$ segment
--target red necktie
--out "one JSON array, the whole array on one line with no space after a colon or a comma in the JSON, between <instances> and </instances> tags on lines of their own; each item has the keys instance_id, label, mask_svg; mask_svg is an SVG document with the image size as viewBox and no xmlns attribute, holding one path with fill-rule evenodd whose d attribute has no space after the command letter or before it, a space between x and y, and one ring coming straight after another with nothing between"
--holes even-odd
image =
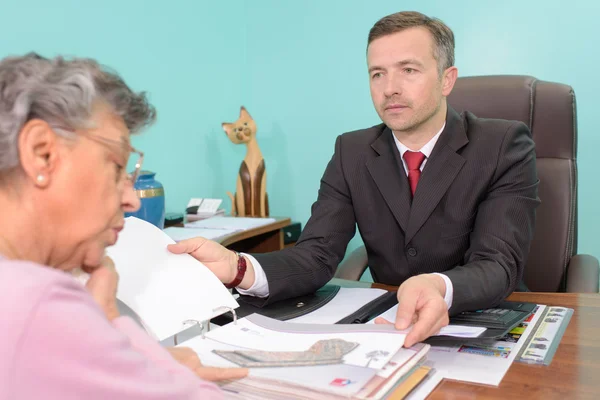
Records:
<instances>
[{"instance_id":1,"label":"red necktie","mask_svg":"<svg viewBox=\"0 0 600 400\"><path fill-rule=\"evenodd\" d=\"M421 173L420 167L425 158L424 154L420 152L405 151L403 157L407 165L408 169L408 178L410 185L411 191L414 196Z\"/></svg>"}]
</instances>

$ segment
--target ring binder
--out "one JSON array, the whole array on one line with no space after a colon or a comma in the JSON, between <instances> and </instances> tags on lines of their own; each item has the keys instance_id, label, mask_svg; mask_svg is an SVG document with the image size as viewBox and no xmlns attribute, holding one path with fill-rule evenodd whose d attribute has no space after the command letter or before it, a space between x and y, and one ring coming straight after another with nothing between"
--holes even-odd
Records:
<instances>
[{"instance_id":1,"label":"ring binder","mask_svg":"<svg viewBox=\"0 0 600 400\"><path fill-rule=\"evenodd\" d=\"M204 328L205 328L203 323L197 320L193 319L189 319L182 322L183 325L185 326L189 324L194 325L199 325L201 332L201 338L204 339L205 337L205 333L211 331L210 330L210 319L206 321L206 332L205 332ZM231 312L233 319L233 324L237 326L237 316L236 312L233 308L226 306L220 306L212 310L213 312L221 314L228 312ZM174 345L177 346L178 342L177 334L173 335Z\"/></svg>"},{"instance_id":2,"label":"ring binder","mask_svg":"<svg viewBox=\"0 0 600 400\"><path fill-rule=\"evenodd\" d=\"M120 276L117 297L134 312L159 341L167 344L180 344L210 327L209 321L218 315L218 308L224 306L222 313L238 307L237 301L216 276L200 262L188 254L174 254L165 249L175 243L168 235L154 225L134 217L127 217L117 245L107 248L107 253L113 260Z\"/></svg>"},{"instance_id":3,"label":"ring binder","mask_svg":"<svg viewBox=\"0 0 600 400\"><path fill-rule=\"evenodd\" d=\"M193 319L189 319L182 322L183 325L186 326L187 324L198 325L200 326L200 329L202 333L202 337L204 337L204 326L201 322ZM173 336L174 345L177 346L178 344L178 333Z\"/></svg>"},{"instance_id":4,"label":"ring binder","mask_svg":"<svg viewBox=\"0 0 600 400\"><path fill-rule=\"evenodd\" d=\"M218 314L220 315L224 314L230 311L233 317L233 321L232 321L234 325L237 325L237 315L236 311L232 308L227 306L220 306L212 310L215 312L221 311L223 311ZM210 319L209 321L209 325L206 331L210 331ZM202 337L204 338L204 334Z\"/></svg>"}]
</instances>

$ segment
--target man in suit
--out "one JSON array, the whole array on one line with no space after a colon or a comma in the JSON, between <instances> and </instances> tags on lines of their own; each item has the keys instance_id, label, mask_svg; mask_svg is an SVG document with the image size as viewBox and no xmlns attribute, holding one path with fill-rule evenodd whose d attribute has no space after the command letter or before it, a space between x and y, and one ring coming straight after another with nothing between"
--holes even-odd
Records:
<instances>
[{"instance_id":1,"label":"man in suit","mask_svg":"<svg viewBox=\"0 0 600 400\"><path fill-rule=\"evenodd\" d=\"M325 171L311 216L295 247L268 254L238 255L213 242L197 238L170 247L171 251L190 253L211 268L223 282L237 287L241 293L255 296L264 304L315 291L332 277L357 226L367 249L369 264L375 281L400 286L398 292L399 307L395 325L400 330L414 324L404 344L409 346L434 334L447 323L450 315L466 310L493 306L510 294L521 279L534 229L535 209L538 204L534 144L526 124L512 121L481 119L468 112L460 115L447 105L446 100L457 78L457 69L454 65L454 35L442 21L413 12L401 12L383 18L374 25L369 34L367 56L371 96L383 124L341 135L336 141L334 154Z\"/></svg>"}]
</instances>

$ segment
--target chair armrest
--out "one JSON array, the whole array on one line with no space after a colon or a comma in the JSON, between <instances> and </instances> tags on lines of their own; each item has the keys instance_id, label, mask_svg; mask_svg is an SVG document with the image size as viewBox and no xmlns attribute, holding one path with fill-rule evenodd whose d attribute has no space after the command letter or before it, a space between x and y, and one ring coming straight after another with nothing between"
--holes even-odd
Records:
<instances>
[{"instance_id":1,"label":"chair armrest","mask_svg":"<svg viewBox=\"0 0 600 400\"><path fill-rule=\"evenodd\" d=\"M569 263L567 273L566 292L577 293L599 293L599 287L600 267L598 259L590 255L579 254L572 257Z\"/></svg>"},{"instance_id":2,"label":"chair armrest","mask_svg":"<svg viewBox=\"0 0 600 400\"><path fill-rule=\"evenodd\" d=\"M355 250L340 263L335 274L335 278L357 281L361 278L367 267L368 259L365 246L361 246Z\"/></svg>"}]
</instances>

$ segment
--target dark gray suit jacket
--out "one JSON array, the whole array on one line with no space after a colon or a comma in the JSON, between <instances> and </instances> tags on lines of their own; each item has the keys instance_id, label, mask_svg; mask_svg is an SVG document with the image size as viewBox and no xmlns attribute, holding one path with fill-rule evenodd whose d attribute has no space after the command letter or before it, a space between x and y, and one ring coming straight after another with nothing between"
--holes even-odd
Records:
<instances>
[{"instance_id":1,"label":"dark gray suit jacket","mask_svg":"<svg viewBox=\"0 0 600 400\"><path fill-rule=\"evenodd\" d=\"M344 254L357 225L367 250L368 260L374 281L397 286L411 276L424 273L443 272L450 278L455 289L451 315L464 310L489 307L499 302L512 292L522 277L534 228L538 181L536 170L534 144L529 129L521 122L477 118L471 113L459 114L449 107L445 127L426 163L413 198L391 131L384 125L347 133L337 137L334 154L322 178L317 201L312 205L312 214L295 247L268 254L253 254L261 264L268 279L270 295L263 304L315 291L331 279Z\"/></svg>"}]
</instances>

